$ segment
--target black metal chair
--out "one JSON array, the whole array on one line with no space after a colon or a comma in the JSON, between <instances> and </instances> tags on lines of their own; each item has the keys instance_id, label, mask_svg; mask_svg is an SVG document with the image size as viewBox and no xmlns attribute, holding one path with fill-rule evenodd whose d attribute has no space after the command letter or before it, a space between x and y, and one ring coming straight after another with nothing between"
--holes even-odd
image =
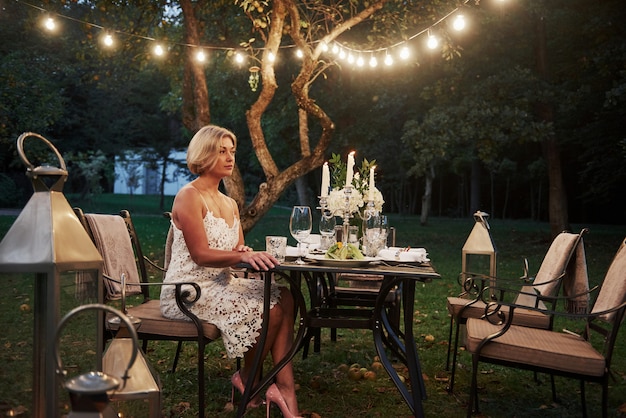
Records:
<instances>
[{"instance_id":1,"label":"black metal chair","mask_svg":"<svg viewBox=\"0 0 626 418\"><path fill-rule=\"evenodd\" d=\"M535 277L529 277L527 266L524 275L521 279L496 278L476 275L466 272L460 274L461 285L464 290L460 296L447 298L447 307L450 318L450 322L446 370L452 370L447 390L452 392L454 388L459 341L461 326L466 324L468 318L481 318L485 316L486 303L481 299L482 292L489 283L508 282L510 287L520 289L520 284L524 284L515 302L519 305L532 307L536 305L537 309L518 309L515 318L515 324L540 329L552 329L553 317L547 314L548 310L556 308L544 303L541 296L556 296L572 259L579 244L582 245L582 237L588 230L583 228L578 234L563 232L556 237L551 244Z\"/></svg>"},{"instance_id":2,"label":"black metal chair","mask_svg":"<svg viewBox=\"0 0 626 418\"><path fill-rule=\"evenodd\" d=\"M602 387L602 417L608 417L608 385L612 355L620 325L626 312L626 241L623 241L608 270L590 313L576 313L584 309L591 291L560 298L553 298L556 304L557 299L562 299L570 306L575 306L582 300L581 309L571 309L567 312L541 311L546 314L556 316L564 316L580 322L584 330L583 335L577 335L571 332L559 332L513 325L519 309L541 310L537 306L529 307L506 302L506 297L498 300L488 300L487 295L484 301L496 313L487 320L469 318L467 322L467 350L472 356L472 374L467 416L479 411L478 388L478 370L480 362L484 362L572 378L580 380L580 388L583 416L587 415L585 395L585 381L600 383ZM601 335L600 342L590 337L593 331ZM499 289L503 294L508 293L511 289ZM498 309L505 306L506 310Z\"/></svg>"},{"instance_id":3,"label":"black metal chair","mask_svg":"<svg viewBox=\"0 0 626 418\"><path fill-rule=\"evenodd\" d=\"M163 317L160 310L160 300L150 298L150 288L168 285L161 282L149 282L148 265L153 265L162 272L165 270L144 256L137 233L129 212L123 209L119 215L97 214L86 214L79 208L74 208L74 211L94 242L105 262L104 274L106 291L105 300L122 299L122 308L127 315L141 320L141 324L137 332L138 336L143 342L143 349L145 353L149 340L178 341L177 349L172 368L172 373L176 369L183 341L197 341L199 417L204 417L205 393L205 379L204 360L205 348L207 344L220 338L220 331L215 325L202 321L189 311L188 305L197 300L200 294L200 288L194 283L184 283L170 284L176 287L176 297L179 307L190 320L174 320ZM141 296L141 302L135 306L127 306L125 297L133 294ZM189 300L189 294L182 290L183 285L194 286L196 294L194 300ZM166 266L171 243L169 237L166 241ZM123 273L125 277L124 285L120 277Z\"/></svg>"}]
</instances>

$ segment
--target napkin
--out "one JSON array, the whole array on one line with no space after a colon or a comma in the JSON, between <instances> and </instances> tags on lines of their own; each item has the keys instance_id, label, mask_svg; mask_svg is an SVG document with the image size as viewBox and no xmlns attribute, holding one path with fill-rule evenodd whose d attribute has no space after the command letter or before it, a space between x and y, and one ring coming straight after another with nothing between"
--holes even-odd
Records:
<instances>
[{"instance_id":1,"label":"napkin","mask_svg":"<svg viewBox=\"0 0 626 418\"><path fill-rule=\"evenodd\" d=\"M414 262L427 262L431 260L429 260L427 251L423 248L411 248L407 252L405 248L399 247L388 247L390 248L383 249L379 251L378 256L384 260L391 261Z\"/></svg>"}]
</instances>

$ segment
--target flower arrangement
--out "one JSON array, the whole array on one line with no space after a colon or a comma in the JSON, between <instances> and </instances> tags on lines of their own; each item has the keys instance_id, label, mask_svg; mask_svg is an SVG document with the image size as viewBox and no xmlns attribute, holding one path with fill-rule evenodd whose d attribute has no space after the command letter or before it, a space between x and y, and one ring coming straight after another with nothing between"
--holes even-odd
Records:
<instances>
[{"instance_id":1,"label":"flower arrangement","mask_svg":"<svg viewBox=\"0 0 626 418\"><path fill-rule=\"evenodd\" d=\"M357 213L363 218L366 203L372 196L375 210L382 211L384 200L380 191L374 186L373 175L373 170L375 167L375 160L368 161L364 158L359 169L353 175L351 184L352 188L349 201L349 210L352 214ZM342 160L340 155L333 153L329 163L332 190L330 192L327 199L328 210L336 216L344 216L346 207L346 199L345 189L348 165ZM370 195L370 186L373 186L373 193Z\"/></svg>"}]
</instances>

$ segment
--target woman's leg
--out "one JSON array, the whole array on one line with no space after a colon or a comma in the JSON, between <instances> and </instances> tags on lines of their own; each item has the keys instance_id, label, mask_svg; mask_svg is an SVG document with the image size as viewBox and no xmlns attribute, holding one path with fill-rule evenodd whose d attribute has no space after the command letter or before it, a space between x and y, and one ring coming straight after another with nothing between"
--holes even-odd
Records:
<instances>
[{"instance_id":1,"label":"woman's leg","mask_svg":"<svg viewBox=\"0 0 626 418\"><path fill-rule=\"evenodd\" d=\"M293 297L289 289L285 287L281 287L281 293L280 302L273 307L270 311L268 332L262 358L265 359L269 351L271 351L273 361L275 365L287 354L293 345L294 327L294 304ZM295 384L294 380L292 362L288 362L276 376L276 383L284 398L290 410L294 415L298 414L297 400L295 394ZM256 345L244 354L244 365L240 373L245 383L249 377L249 365L251 365L255 356L257 347ZM258 374L255 380L258 380Z\"/></svg>"}]
</instances>

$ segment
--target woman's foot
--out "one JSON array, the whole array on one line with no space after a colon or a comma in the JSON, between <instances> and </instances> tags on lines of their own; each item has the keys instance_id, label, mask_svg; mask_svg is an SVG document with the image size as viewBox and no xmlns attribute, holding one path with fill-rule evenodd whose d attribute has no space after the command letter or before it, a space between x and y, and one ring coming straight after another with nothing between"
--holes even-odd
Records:
<instances>
[{"instance_id":1,"label":"woman's foot","mask_svg":"<svg viewBox=\"0 0 626 418\"><path fill-rule=\"evenodd\" d=\"M267 412L267 417L269 418L270 414L270 408L273 401L278 407L281 411L282 415L286 418L303 418L293 414L290 410L281 392L276 384L272 384L267 390L266 394Z\"/></svg>"},{"instance_id":2,"label":"woman's foot","mask_svg":"<svg viewBox=\"0 0 626 418\"><path fill-rule=\"evenodd\" d=\"M235 387L242 395L245 390L245 386L241 378L240 372L238 371L232 375L231 380L232 387L231 394L231 401L234 406L234 399ZM256 408L265 403L260 397L256 397L256 398L252 400L247 404L247 408Z\"/></svg>"}]
</instances>

